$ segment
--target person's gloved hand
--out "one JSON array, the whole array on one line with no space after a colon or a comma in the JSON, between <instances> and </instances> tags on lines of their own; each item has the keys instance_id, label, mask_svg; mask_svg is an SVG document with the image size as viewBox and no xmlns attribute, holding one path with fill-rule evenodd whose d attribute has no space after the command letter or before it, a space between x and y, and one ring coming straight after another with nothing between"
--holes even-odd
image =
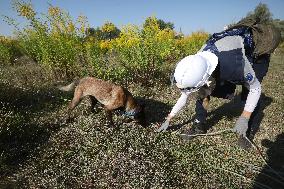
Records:
<instances>
[{"instance_id":1,"label":"person's gloved hand","mask_svg":"<svg viewBox=\"0 0 284 189\"><path fill-rule=\"evenodd\" d=\"M246 132L248 128L248 125L249 119L245 118L247 117L241 116L240 116L237 121L236 120L235 127L231 130L234 132L235 132L244 137L246 137Z\"/></svg>"},{"instance_id":2,"label":"person's gloved hand","mask_svg":"<svg viewBox=\"0 0 284 189\"><path fill-rule=\"evenodd\" d=\"M166 120L157 131L158 132L162 132L166 131L169 126L170 121L167 119Z\"/></svg>"}]
</instances>

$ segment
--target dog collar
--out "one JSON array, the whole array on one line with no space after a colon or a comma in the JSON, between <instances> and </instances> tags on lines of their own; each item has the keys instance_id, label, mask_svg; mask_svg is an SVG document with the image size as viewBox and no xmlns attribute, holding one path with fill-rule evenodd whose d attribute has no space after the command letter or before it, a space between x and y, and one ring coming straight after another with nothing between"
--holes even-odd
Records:
<instances>
[{"instance_id":1,"label":"dog collar","mask_svg":"<svg viewBox=\"0 0 284 189\"><path fill-rule=\"evenodd\" d=\"M133 109L129 111L125 111L124 115L125 114L127 116L134 116L138 113L141 112L136 110L137 109Z\"/></svg>"}]
</instances>

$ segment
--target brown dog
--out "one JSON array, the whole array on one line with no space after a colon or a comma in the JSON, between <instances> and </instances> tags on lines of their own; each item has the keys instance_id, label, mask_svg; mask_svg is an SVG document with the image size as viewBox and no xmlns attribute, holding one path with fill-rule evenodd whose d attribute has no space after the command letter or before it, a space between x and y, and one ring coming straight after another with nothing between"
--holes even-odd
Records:
<instances>
[{"instance_id":1,"label":"brown dog","mask_svg":"<svg viewBox=\"0 0 284 189\"><path fill-rule=\"evenodd\" d=\"M75 81L69 85L59 88L60 90L65 91L70 91L75 89L74 96L71 102L68 107L68 113L74 109L79 103L83 96L90 96L92 103L92 110L97 102L101 103L106 111L108 120L111 125L113 125L112 114L113 110L122 109L125 111L125 115L132 117L142 125L145 125L145 121L144 106L137 103L130 92L126 89L120 86L114 84L110 82L95 78L91 77L86 77L76 81Z\"/></svg>"}]
</instances>

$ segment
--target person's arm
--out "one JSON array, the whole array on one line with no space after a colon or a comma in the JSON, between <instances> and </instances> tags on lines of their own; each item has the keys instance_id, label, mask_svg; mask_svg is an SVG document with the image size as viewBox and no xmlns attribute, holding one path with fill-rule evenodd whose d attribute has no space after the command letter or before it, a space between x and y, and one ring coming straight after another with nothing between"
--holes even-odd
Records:
<instances>
[{"instance_id":1,"label":"person's arm","mask_svg":"<svg viewBox=\"0 0 284 189\"><path fill-rule=\"evenodd\" d=\"M181 96L180 97L174 106L171 111L166 118L165 122L163 123L162 124L157 131L159 132L163 132L166 131L169 126L171 120L185 105L187 101L188 97L190 93L188 92L182 92Z\"/></svg>"},{"instance_id":2,"label":"person's arm","mask_svg":"<svg viewBox=\"0 0 284 189\"><path fill-rule=\"evenodd\" d=\"M261 85L257 78L255 78L255 80L252 85L251 83L248 88L249 88L249 93L247 97L244 109L242 113L242 117L243 116L249 119L251 115L255 108L256 107L261 95Z\"/></svg>"},{"instance_id":3,"label":"person's arm","mask_svg":"<svg viewBox=\"0 0 284 189\"><path fill-rule=\"evenodd\" d=\"M180 98L179 98L169 114L168 115L166 119L169 121L185 106L189 95L191 93L183 92L182 91Z\"/></svg>"},{"instance_id":4,"label":"person's arm","mask_svg":"<svg viewBox=\"0 0 284 189\"><path fill-rule=\"evenodd\" d=\"M249 91L244 108L242 115L243 116L249 119L257 104L260 98L261 92L261 85L257 78L256 79L255 73L251 65L249 64L245 64L244 70L245 86Z\"/></svg>"},{"instance_id":5,"label":"person's arm","mask_svg":"<svg viewBox=\"0 0 284 189\"><path fill-rule=\"evenodd\" d=\"M249 93L247 97L243 112L242 113L240 117L238 119L233 130L234 131L245 137L246 136L246 132L248 128L248 123L252 113L257 105L258 102L260 98L261 92L261 85L257 78L256 77L254 71L251 66L250 64L246 64L245 67L244 73L245 81L245 88L246 86L249 90Z\"/></svg>"}]
</instances>

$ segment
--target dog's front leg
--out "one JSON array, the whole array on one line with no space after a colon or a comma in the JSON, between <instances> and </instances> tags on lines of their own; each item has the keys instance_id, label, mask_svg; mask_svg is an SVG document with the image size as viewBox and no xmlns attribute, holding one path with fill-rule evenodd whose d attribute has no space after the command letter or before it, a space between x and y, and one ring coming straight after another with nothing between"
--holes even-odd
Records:
<instances>
[{"instance_id":1,"label":"dog's front leg","mask_svg":"<svg viewBox=\"0 0 284 189\"><path fill-rule=\"evenodd\" d=\"M104 110L106 110L107 118L107 119L109 126L113 127L114 125L112 117L112 111L107 109Z\"/></svg>"},{"instance_id":2,"label":"dog's front leg","mask_svg":"<svg viewBox=\"0 0 284 189\"><path fill-rule=\"evenodd\" d=\"M91 105L90 109L92 113L93 113L97 112L95 111L95 107L98 102L98 101L95 97L91 96L89 96L89 97L91 101Z\"/></svg>"},{"instance_id":3,"label":"dog's front leg","mask_svg":"<svg viewBox=\"0 0 284 189\"><path fill-rule=\"evenodd\" d=\"M83 92L78 88L76 88L74 94L74 96L72 100L68 106L67 111L67 123L71 122L73 118L71 117L71 113L74 108L78 105L81 99Z\"/></svg>"}]
</instances>

